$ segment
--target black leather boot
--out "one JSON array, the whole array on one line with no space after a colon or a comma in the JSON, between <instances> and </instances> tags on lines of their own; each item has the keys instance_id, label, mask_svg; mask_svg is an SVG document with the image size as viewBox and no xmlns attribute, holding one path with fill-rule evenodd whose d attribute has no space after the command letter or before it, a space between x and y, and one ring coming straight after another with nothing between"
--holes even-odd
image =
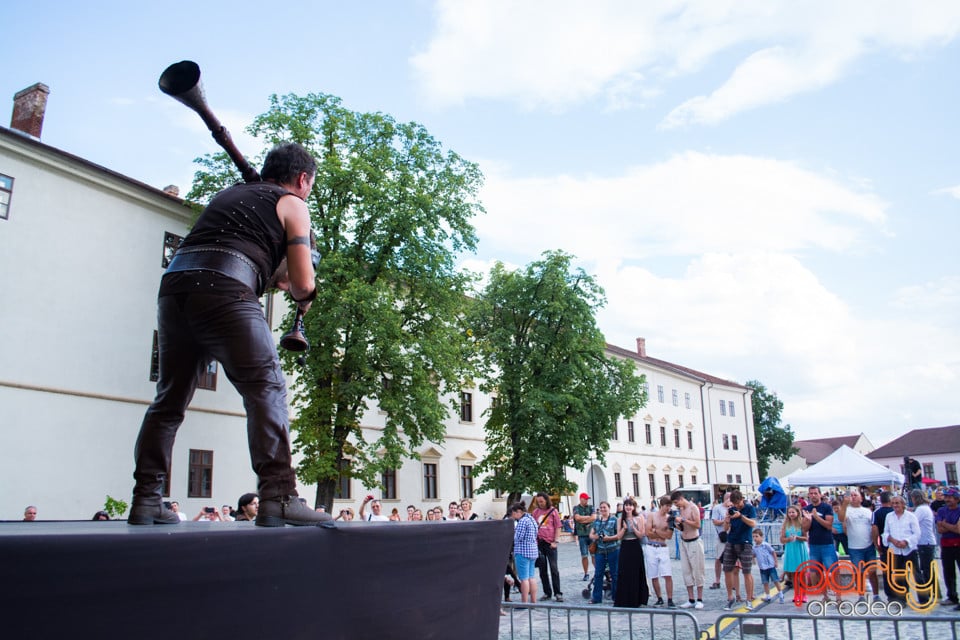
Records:
<instances>
[{"instance_id":1,"label":"black leather boot","mask_svg":"<svg viewBox=\"0 0 960 640\"><path fill-rule=\"evenodd\" d=\"M180 517L174 511L167 509L161 504L139 504L134 502L128 517L128 524L135 525L170 524L180 524Z\"/></svg>"},{"instance_id":2,"label":"black leather boot","mask_svg":"<svg viewBox=\"0 0 960 640\"><path fill-rule=\"evenodd\" d=\"M294 526L318 526L328 528L336 528L332 516L324 512L318 512L304 505L296 495L270 498L266 499L261 497L255 523L257 526L272 527L281 527L288 524Z\"/></svg>"}]
</instances>

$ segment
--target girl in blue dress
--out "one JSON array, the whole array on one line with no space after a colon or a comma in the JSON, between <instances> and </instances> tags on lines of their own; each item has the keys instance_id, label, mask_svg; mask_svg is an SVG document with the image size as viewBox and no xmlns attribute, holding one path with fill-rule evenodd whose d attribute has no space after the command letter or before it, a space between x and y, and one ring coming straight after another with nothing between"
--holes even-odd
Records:
<instances>
[{"instance_id":1,"label":"girl in blue dress","mask_svg":"<svg viewBox=\"0 0 960 640\"><path fill-rule=\"evenodd\" d=\"M783 571L787 584L791 585L799 577L794 575L799 565L808 560L807 537L803 531L801 513L799 507L792 505L787 508L781 532L781 543L785 546Z\"/></svg>"}]
</instances>

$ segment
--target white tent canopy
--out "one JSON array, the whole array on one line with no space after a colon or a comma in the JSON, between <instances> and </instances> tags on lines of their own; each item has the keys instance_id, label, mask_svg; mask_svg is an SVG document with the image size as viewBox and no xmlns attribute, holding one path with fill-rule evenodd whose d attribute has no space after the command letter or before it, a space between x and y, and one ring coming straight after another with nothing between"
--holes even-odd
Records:
<instances>
[{"instance_id":1,"label":"white tent canopy","mask_svg":"<svg viewBox=\"0 0 960 640\"><path fill-rule=\"evenodd\" d=\"M901 473L889 469L843 444L840 448L816 464L808 468L794 472L781 480L783 485L792 487L821 485L826 486L851 485L884 485L903 484L904 478Z\"/></svg>"}]
</instances>

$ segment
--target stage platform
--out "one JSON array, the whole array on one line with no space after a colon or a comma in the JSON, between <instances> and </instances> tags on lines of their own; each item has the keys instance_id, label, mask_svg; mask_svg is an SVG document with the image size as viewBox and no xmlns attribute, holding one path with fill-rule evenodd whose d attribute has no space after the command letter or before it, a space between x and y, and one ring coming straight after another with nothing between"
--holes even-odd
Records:
<instances>
[{"instance_id":1,"label":"stage platform","mask_svg":"<svg viewBox=\"0 0 960 640\"><path fill-rule=\"evenodd\" d=\"M82 637L140 639L167 638L287 640L427 638L496 639L504 570L512 546L513 520L496 521L391 523L346 522L333 529L310 527L262 528L249 523L186 522L176 525L131 527L124 522L0 522L0 556L2 568L3 637L13 639Z\"/></svg>"}]
</instances>

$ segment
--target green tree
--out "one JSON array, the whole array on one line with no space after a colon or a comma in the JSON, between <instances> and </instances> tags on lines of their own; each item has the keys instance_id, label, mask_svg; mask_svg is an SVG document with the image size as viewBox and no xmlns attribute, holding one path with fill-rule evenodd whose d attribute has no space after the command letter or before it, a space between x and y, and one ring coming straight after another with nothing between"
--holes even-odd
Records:
<instances>
[{"instance_id":1,"label":"green tree","mask_svg":"<svg viewBox=\"0 0 960 640\"><path fill-rule=\"evenodd\" d=\"M498 489L509 493L508 504L518 499L523 492L543 490L567 493L577 487L566 478L566 467L583 468L593 454L602 462L617 419L634 413L646 400L641 381L632 362L605 357L605 341L595 322L595 311L605 303L603 290L582 269L571 270L571 255L550 251L522 270L511 271L498 262L492 269L487 287L471 307L470 322L484 366L481 390L495 394L497 399L487 416L485 437L487 454L474 471L487 474L479 491Z\"/></svg>"},{"instance_id":2,"label":"green tree","mask_svg":"<svg viewBox=\"0 0 960 640\"><path fill-rule=\"evenodd\" d=\"M322 260L317 271L318 295L304 322L311 348L302 366L296 366L295 354L281 353L284 365L297 371L292 393L298 414L290 426L295 432L294 448L303 456L297 472L301 481L317 484L316 503L330 505L342 472L370 487L380 484L383 470L399 468L425 441L442 442L445 419L464 380L472 377L469 339L461 323L465 297L474 277L454 268L457 252L475 249L476 237L470 218L483 210L476 197L483 178L477 166L444 149L417 123L399 123L383 113L357 113L345 109L338 98L322 94L272 96L269 111L257 117L247 130L270 146L283 141L295 141L310 150L318 162L318 175L308 202ZM190 198L208 197L236 175L219 154L203 161L210 172L198 171ZM386 414L384 429L368 442L361 428L362 414L373 403Z\"/></svg>"},{"instance_id":3,"label":"green tree","mask_svg":"<svg viewBox=\"0 0 960 640\"><path fill-rule=\"evenodd\" d=\"M750 380L744 385L753 390L752 399L752 407L758 463L759 478L766 478L773 459L785 462L798 451L793 445L795 436L789 424L780 426L783 403L774 392L768 391L760 381Z\"/></svg>"}]
</instances>

